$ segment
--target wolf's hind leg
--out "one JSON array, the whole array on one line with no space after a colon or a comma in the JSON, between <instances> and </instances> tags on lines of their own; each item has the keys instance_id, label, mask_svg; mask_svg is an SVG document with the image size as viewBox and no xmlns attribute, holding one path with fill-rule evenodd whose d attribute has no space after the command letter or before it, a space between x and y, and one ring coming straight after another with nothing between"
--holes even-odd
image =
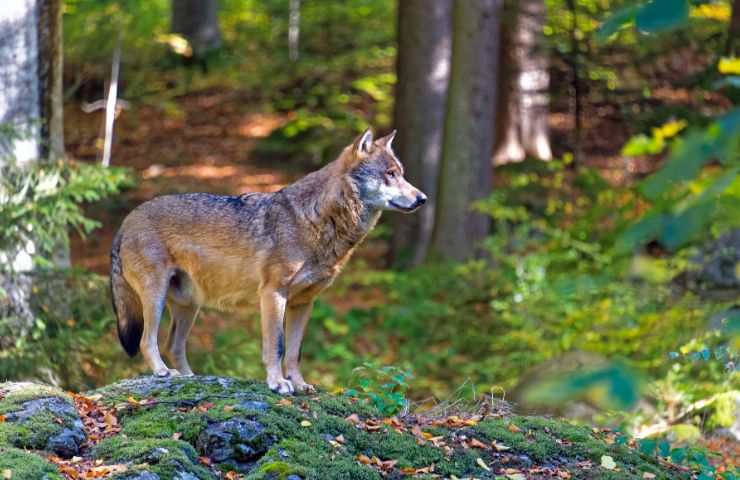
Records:
<instances>
[{"instance_id":1,"label":"wolf's hind leg","mask_svg":"<svg viewBox=\"0 0 740 480\"><path fill-rule=\"evenodd\" d=\"M305 381L299 370L301 346L306 326L310 318L313 302L301 305L288 305L286 312L286 339L287 346L285 360L285 370L286 376L293 384L296 391L310 393L314 393L316 389Z\"/></svg>"},{"instance_id":2,"label":"wolf's hind leg","mask_svg":"<svg viewBox=\"0 0 740 480\"><path fill-rule=\"evenodd\" d=\"M267 373L267 383L269 388L281 394L291 394L294 390L293 384L282 375L282 360L284 356L284 338L283 327L287 300L285 294L276 290L263 290L260 295L261 311L262 346L262 357Z\"/></svg>"},{"instance_id":3,"label":"wolf's hind leg","mask_svg":"<svg viewBox=\"0 0 740 480\"><path fill-rule=\"evenodd\" d=\"M165 300L168 283L168 278L162 274L162 279L150 279L143 287L139 294L142 301L144 322L143 332L140 344L140 348L146 362L152 370L156 376L164 376L179 375L178 371L173 369L169 369L162 359L160 353L158 343L158 334L161 318L165 304Z\"/></svg>"},{"instance_id":4,"label":"wolf's hind leg","mask_svg":"<svg viewBox=\"0 0 740 480\"><path fill-rule=\"evenodd\" d=\"M170 330L166 344L166 351L169 358L175 365L178 371L183 375L193 375L193 371L189 365L187 358L186 349L187 338L199 311L199 307L192 305L180 305L170 301L167 306L170 313L171 321Z\"/></svg>"}]
</instances>

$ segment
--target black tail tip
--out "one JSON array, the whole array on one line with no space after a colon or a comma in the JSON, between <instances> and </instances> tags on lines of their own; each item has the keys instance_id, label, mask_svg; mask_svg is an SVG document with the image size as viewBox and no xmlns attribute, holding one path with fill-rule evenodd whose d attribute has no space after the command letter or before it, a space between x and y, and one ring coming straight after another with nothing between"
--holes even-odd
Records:
<instances>
[{"instance_id":1,"label":"black tail tip","mask_svg":"<svg viewBox=\"0 0 740 480\"><path fill-rule=\"evenodd\" d=\"M137 319L126 322L125 326L122 326L120 321L118 324L118 333L120 342L126 352L130 357L134 357L139 351L139 346L143 331L143 321Z\"/></svg>"}]
</instances>

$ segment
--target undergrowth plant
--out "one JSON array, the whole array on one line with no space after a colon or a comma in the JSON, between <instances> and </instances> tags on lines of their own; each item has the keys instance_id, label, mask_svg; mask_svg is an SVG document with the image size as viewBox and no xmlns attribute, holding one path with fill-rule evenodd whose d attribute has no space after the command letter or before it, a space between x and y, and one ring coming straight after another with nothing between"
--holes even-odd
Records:
<instances>
[{"instance_id":1,"label":"undergrowth plant","mask_svg":"<svg viewBox=\"0 0 740 480\"><path fill-rule=\"evenodd\" d=\"M345 395L358 399L372 405L384 416L391 416L407 410L409 402L406 396L409 389L409 382L413 377L412 372L396 366L379 366L368 362L353 370L354 375L352 384L354 388L346 389Z\"/></svg>"}]
</instances>

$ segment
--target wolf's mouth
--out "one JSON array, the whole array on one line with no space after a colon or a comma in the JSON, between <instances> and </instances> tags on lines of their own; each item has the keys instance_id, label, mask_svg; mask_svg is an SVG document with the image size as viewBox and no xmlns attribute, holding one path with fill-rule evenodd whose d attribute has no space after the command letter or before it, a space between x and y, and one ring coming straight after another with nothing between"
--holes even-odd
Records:
<instances>
[{"instance_id":1,"label":"wolf's mouth","mask_svg":"<svg viewBox=\"0 0 740 480\"><path fill-rule=\"evenodd\" d=\"M415 211L420 205L420 203L419 202L415 202L410 206L403 206L399 204L392 200L389 200L389 205L401 211L408 213Z\"/></svg>"}]
</instances>

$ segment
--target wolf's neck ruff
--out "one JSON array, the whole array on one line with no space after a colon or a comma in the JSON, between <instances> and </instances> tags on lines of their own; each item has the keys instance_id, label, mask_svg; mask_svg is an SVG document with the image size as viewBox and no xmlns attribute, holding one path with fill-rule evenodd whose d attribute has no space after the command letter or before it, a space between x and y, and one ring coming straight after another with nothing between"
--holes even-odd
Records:
<instances>
[{"instance_id":1,"label":"wolf's neck ruff","mask_svg":"<svg viewBox=\"0 0 740 480\"><path fill-rule=\"evenodd\" d=\"M282 190L291 204L303 226L315 236L317 248L316 255L322 263L329 264L344 263L349 257L354 249L374 226L380 216L381 211L368 205L363 201L360 188L349 174L342 170L341 156L340 159L309 175ZM298 205L294 200L296 192L303 192Z\"/></svg>"}]
</instances>

